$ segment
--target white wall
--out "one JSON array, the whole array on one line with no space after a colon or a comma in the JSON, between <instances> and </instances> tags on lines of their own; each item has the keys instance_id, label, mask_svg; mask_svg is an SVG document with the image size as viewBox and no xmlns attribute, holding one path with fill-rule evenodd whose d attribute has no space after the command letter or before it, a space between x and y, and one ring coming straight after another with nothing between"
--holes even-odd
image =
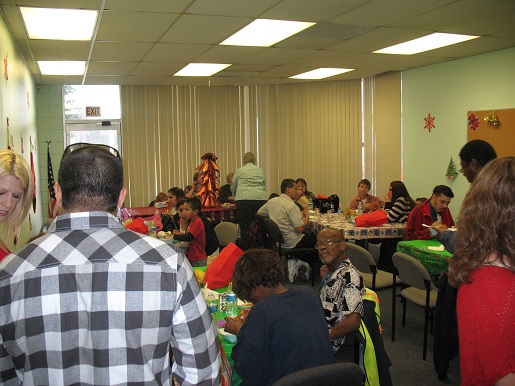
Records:
<instances>
[{"instance_id":1,"label":"white wall","mask_svg":"<svg viewBox=\"0 0 515 386\"><path fill-rule=\"evenodd\" d=\"M470 186L465 177L461 174L451 182L445 176L451 155L459 170L459 151L467 141L467 111L472 110L481 110L515 108L515 47L491 53L403 72L402 119L403 135L404 180L412 197L430 196L434 186L441 184L450 186L456 195L450 206L453 217L457 218L462 201ZM435 128L429 133L424 128L424 119L429 113L435 117Z\"/></svg>"},{"instance_id":2,"label":"white wall","mask_svg":"<svg viewBox=\"0 0 515 386\"><path fill-rule=\"evenodd\" d=\"M12 138L12 149L16 152L22 154L30 166L30 139L35 146L34 157L36 181L37 204L35 214L32 208L29 212L30 217L25 220L21 227L20 239L16 247L11 240L6 240L2 233L2 239L11 250L16 250L30 238L38 234L42 224L41 187L38 156L40 151L47 151L38 147L38 142L36 126L36 110L35 87L33 79L24 58L13 40L3 18L0 17L0 55L1 59L0 92L0 122L2 134L0 138L0 149L8 149L7 118L9 118L9 125ZM8 79L5 78L4 60L7 56L7 67Z\"/></svg>"}]
</instances>

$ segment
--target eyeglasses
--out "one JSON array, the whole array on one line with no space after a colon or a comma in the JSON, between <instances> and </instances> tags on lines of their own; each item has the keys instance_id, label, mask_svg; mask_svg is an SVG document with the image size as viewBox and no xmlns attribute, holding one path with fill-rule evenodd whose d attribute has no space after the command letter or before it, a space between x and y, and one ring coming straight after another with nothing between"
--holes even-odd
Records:
<instances>
[{"instance_id":1,"label":"eyeglasses","mask_svg":"<svg viewBox=\"0 0 515 386\"><path fill-rule=\"evenodd\" d=\"M75 144L68 145L64 150L62 158L63 158L72 152L79 149L84 147L91 146L99 147L105 149L115 156L119 159L121 160L121 158L120 154L118 150L108 145L103 144L81 143L73 143Z\"/></svg>"},{"instance_id":2,"label":"eyeglasses","mask_svg":"<svg viewBox=\"0 0 515 386\"><path fill-rule=\"evenodd\" d=\"M319 249L323 246L327 247L327 248L336 243L343 241L343 239L339 239L341 240L330 240L320 241L315 244L315 248L318 249Z\"/></svg>"}]
</instances>

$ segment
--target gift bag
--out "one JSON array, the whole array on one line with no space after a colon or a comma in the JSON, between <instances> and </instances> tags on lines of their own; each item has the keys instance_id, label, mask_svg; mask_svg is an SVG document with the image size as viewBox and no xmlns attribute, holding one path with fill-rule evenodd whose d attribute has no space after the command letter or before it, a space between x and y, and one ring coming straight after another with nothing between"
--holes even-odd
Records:
<instances>
[{"instance_id":1,"label":"gift bag","mask_svg":"<svg viewBox=\"0 0 515 386\"><path fill-rule=\"evenodd\" d=\"M355 218L356 226L361 227L365 227L376 226L384 224L388 222L388 218L386 212L383 210L376 210L376 211L361 215Z\"/></svg>"},{"instance_id":2,"label":"gift bag","mask_svg":"<svg viewBox=\"0 0 515 386\"><path fill-rule=\"evenodd\" d=\"M244 252L237 246L233 242L226 246L206 269L206 274L203 282L206 283L211 290L228 286L232 278L235 264L238 259Z\"/></svg>"},{"instance_id":3,"label":"gift bag","mask_svg":"<svg viewBox=\"0 0 515 386\"><path fill-rule=\"evenodd\" d=\"M146 234L148 233L148 229L146 224L145 223L142 218L138 217L127 223L125 226L128 229L139 233Z\"/></svg>"}]
</instances>

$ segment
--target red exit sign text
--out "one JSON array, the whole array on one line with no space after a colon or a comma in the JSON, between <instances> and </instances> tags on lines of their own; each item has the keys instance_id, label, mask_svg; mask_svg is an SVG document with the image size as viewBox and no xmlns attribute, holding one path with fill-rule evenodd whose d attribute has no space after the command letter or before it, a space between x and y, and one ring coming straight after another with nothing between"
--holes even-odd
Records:
<instances>
[{"instance_id":1,"label":"red exit sign text","mask_svg":"<svg viewBox=\"0 0 515 386\"><path fill-rule=\"evenodd\" d=\"M100 107L96 106L87 106L86 109L86 116L89 117L96 117L101 116Z\"/></svg>"}]
</instances>

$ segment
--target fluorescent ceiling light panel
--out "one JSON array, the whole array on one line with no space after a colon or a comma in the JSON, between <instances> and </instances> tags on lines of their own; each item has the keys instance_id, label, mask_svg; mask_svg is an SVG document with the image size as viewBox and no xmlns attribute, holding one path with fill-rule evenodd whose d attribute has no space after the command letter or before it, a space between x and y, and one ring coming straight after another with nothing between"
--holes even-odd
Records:
<instances>
[{"instance_id":1,"label":"fluorescent ceiling light panel","mask_svg":"<svg viewBox=\"0 0 515 386\"><path fill-rule=\"evenodd\" d=\"M353 71L355 69L335 68L321 68L303 73L289 77L295 79L321 79L333 76L347 72Z\"/></svg>"},{"instance_id":2,"label":"fluorescent ceiling light panel","mask_svg":"<svg viewBox=\"0 0 515 386\"><path fill-rule=\"evenodd\" d=\"M264 19L257 19L219 44L221 45L242 46L249 46L268 47L297 33L317 23L278 20Z\"/></svg>"},{"instance_id":3,"label":"fluorescent ceiling light panel","mask_svg":"<svg viewBox=\"0 0 515 386\"><path fill-rule=\"evenodd\" d=\"M481 36L464 35L444 33L434 33L429 35L416 39L392 46L379 50L373 52L376 53L406 55L411 55L447 46L478 38Z\"/></svg>"},{"instance_id":4,"label":"fluorescent ceiling light panel","mask_svg":"<svg viewBox=\"0 0 515 386\"><path fill-rule=\"evenodd\" d=\"M85 71L85 61L37 61L42 75L83 75Z\"/></svg>"},{"instance_id":5,"label":"fluorescent ceiling light panel","mask_svg":"<svg viewBox=\"0 0 515 386\"><path fill-rule=\"evenodd\" d=\"M230 66L231 64L202 63L201 63L191 63L173 75L175 76L210 76Z\"/></svg>"},{"instance_id":6,"label":"fluorescent ceiling light panel","mask_svg":"<svg viewBox=\"0 0 515 386\"><path fill-rule=\"evenodd\" d=\"M79 40L84 41L91 40L93 33L97 17L97 11L91 10L59 9L20 7L21 11L27 30L30 39L67 40Z\"/></svg>"}]
</instances>

